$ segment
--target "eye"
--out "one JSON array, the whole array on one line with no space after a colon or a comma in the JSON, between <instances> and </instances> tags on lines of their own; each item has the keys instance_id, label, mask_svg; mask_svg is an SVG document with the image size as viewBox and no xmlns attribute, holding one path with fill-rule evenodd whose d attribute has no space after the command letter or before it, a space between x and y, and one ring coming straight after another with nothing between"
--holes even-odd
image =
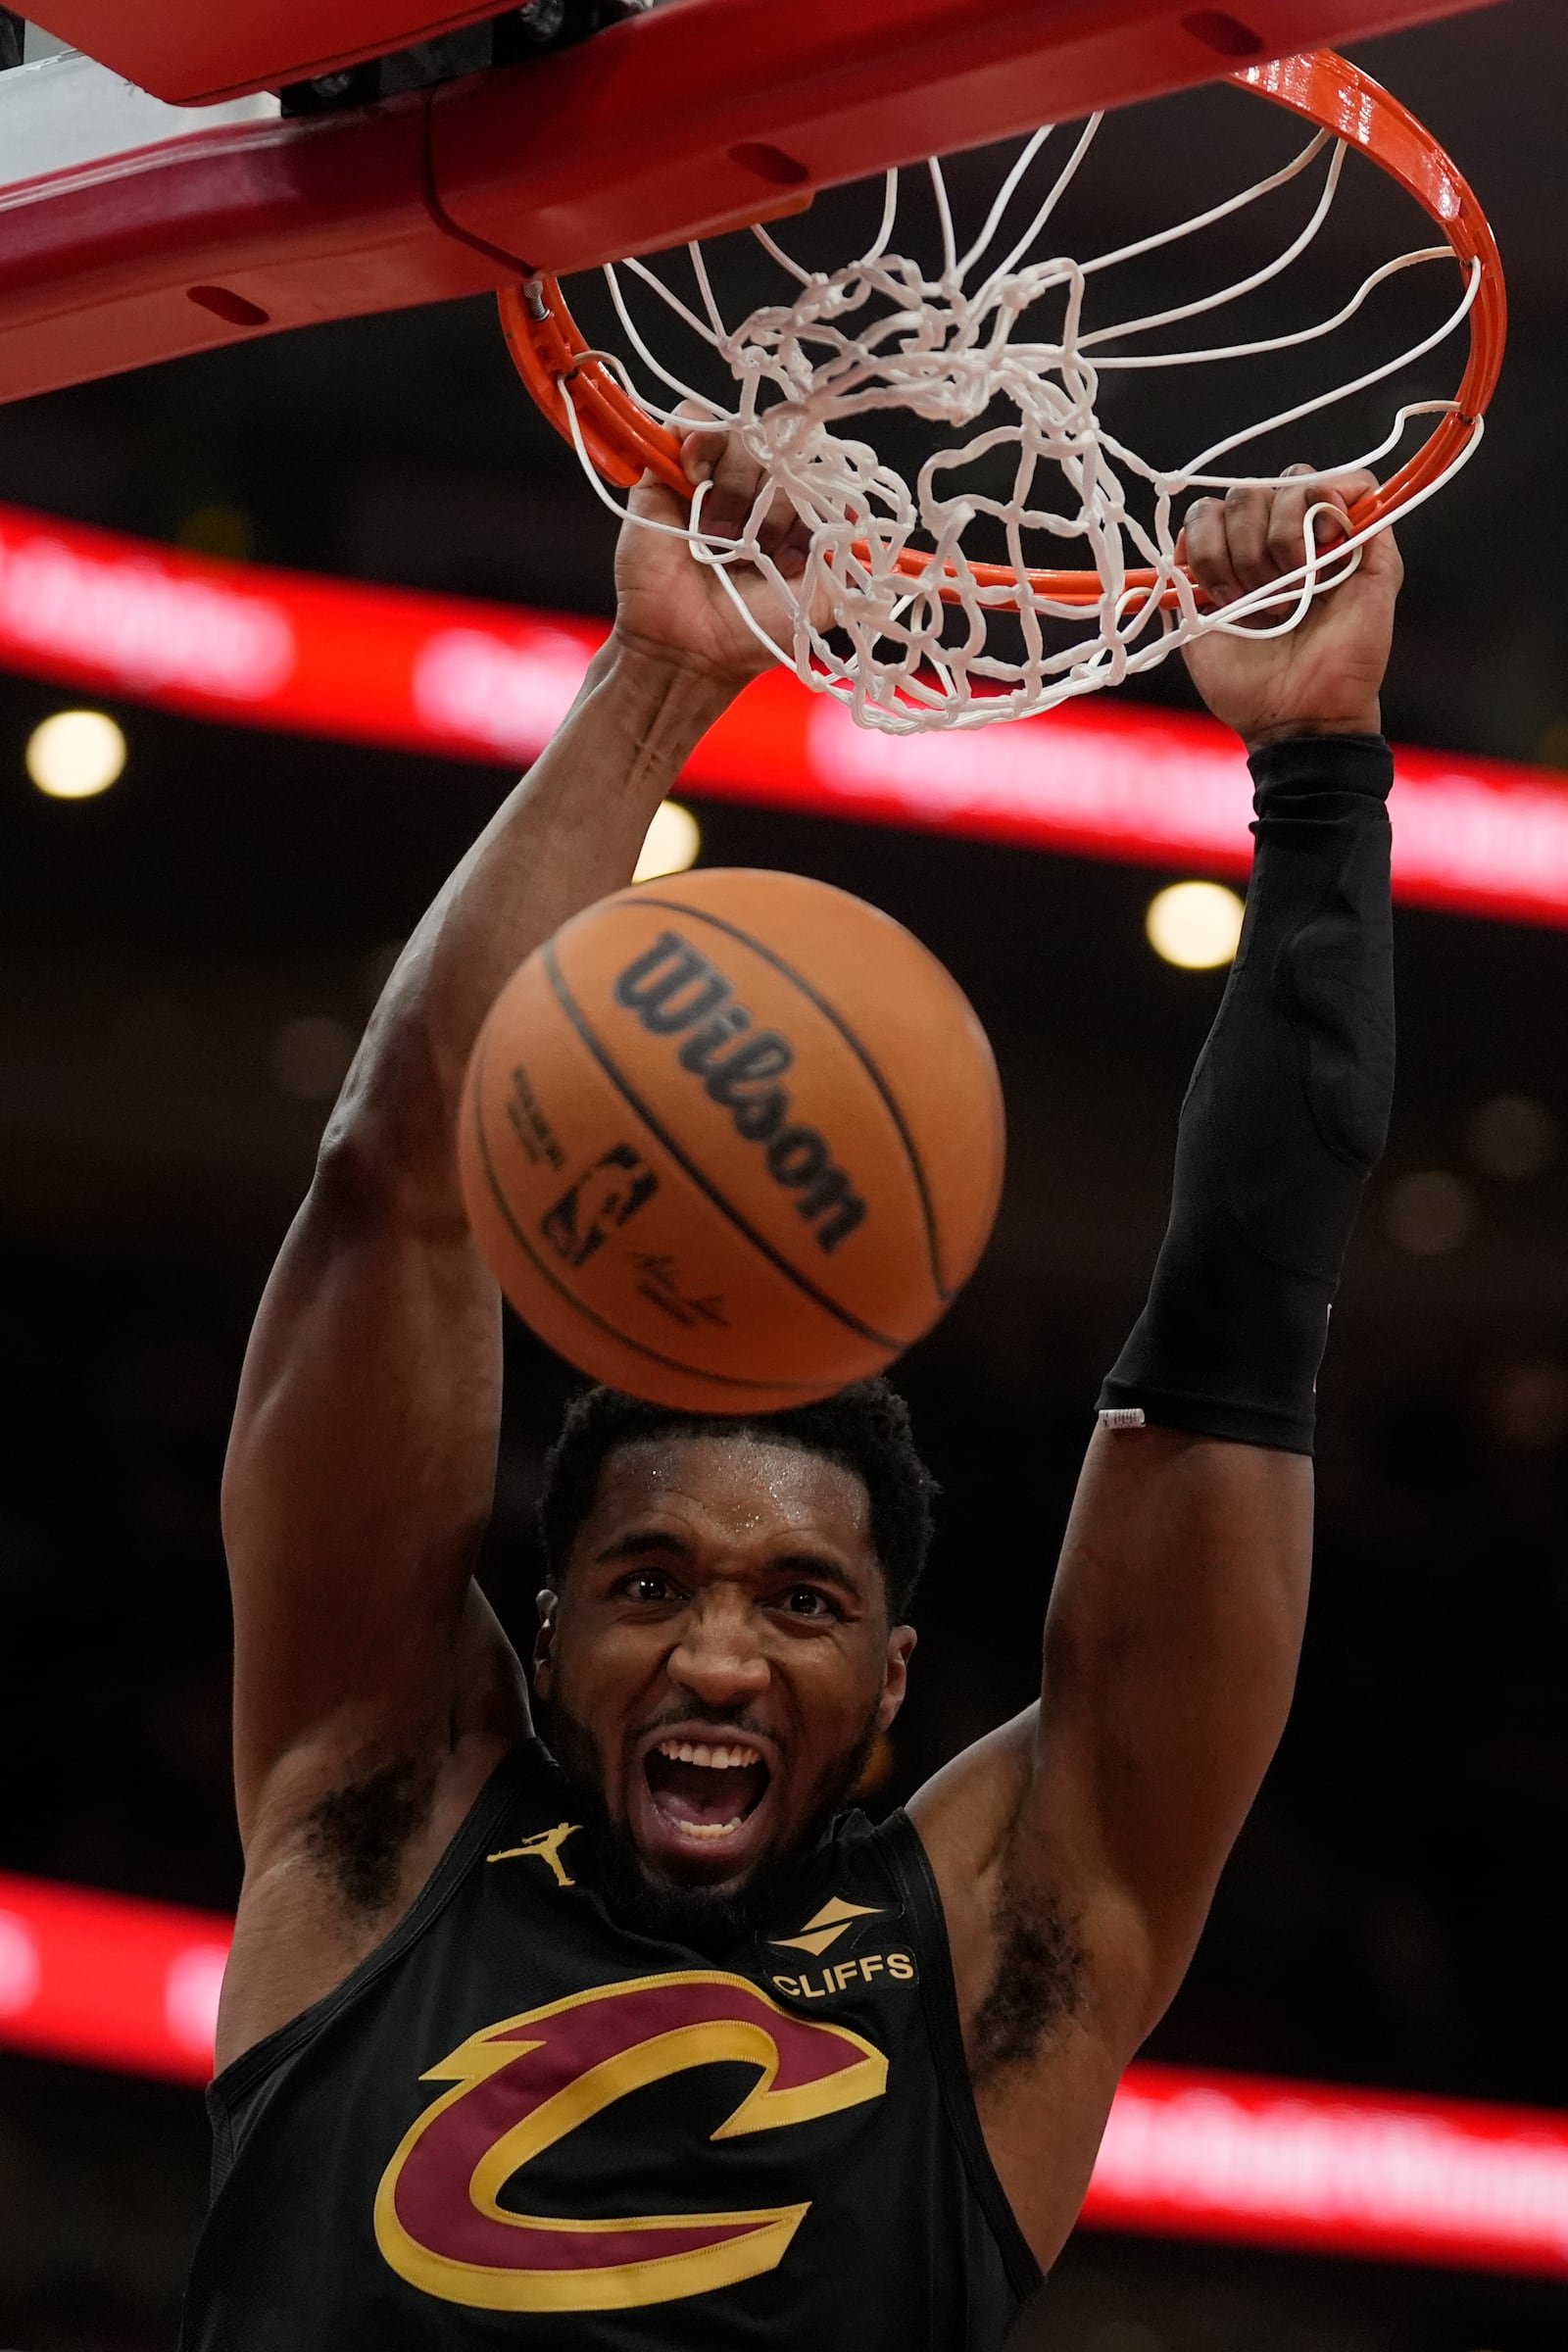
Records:
<instances>
[{"instance_id":1,"label":"eye","mask_svg":"<svg viewBox=\"0 0 1568 2352\"><path fill-rule=\"evenodd\" d=\"M790 1589L783 1596L783 1606L790 1615L805 1619L828 1619L840 1613L817 1588L807 1585L799 1585Z\"/></svg>"},{"instance_id":2,"label":"eye","mask_svg":"<svg viewBox=\"0 0 1568 2352\"><path fill-rule=\"evenodd\" d=\"M659 1571L645 1568L637 1571L622 1581L619 1591L623 1596L646 1605L659 1605L667 1603L676 1597L675 1590L666 1577Z\"/></svg>"}]
</instances>

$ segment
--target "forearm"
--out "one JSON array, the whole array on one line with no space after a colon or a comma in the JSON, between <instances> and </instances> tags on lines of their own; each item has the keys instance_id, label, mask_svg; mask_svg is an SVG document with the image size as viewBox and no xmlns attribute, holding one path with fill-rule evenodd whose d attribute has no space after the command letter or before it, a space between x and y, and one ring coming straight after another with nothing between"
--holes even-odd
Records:
<instances>
[{"instance_id":1,"label":"forearm","mask_svg":"<svg viewBox=\"0 0 1568 2352\"><path fill-rule=\"evenodd\" d=\"M1042 1870L1066 1853L1097 1972L1092 1994L1112 2051L1122 2059L1159 2015L1185 1970L1225 1857L1272 1755L1289 1706L1305 1607L1311 1544L1313 1388L1336 1286L1365 1179L1382 1147L1394 1073L1387 789L1393 766L1379 737L1311 740L1303 734L1256 751L1257 847L1241 950L1182 1109L1169 1221L1145 1309L1107 1381L1050 1604L1038 1746L1029 1807Z\"/></svg>"},{"instance_id":2,"label":"forearm","mask_svg":"<svg viewBox=\"0 0 1568 2352\"><path fill-rule=\"evenodd\" d=\"M733 698L735 685L709 673L628 650L613 637L592 662L575 705L552 742L453 873L410 939L371 1018L328 1129L328 1146L347 1147L356 1162L395 1172L398 1188L438 1223L462 1215L450 1139L466 1060L489 1008L514 968L572 915L629 881L648 824L699 739Z\"/></svg>"},{"instance_id":3,"label":"forearm","mask_svg":"<svg viewBox=\"0 0 1568 2352\"><path fill-rule=\"evenodd\" d=\"M1367 1174L1382 1151L1393 1088L1394 1032L1388 821L1384 802L1393 768L1380 738L1296 739L1261 750L1251 761L1258 786L1257 847L1241 950L1182 1110L1170 1220L1146 1308L1100 1399L1113 1427L1141 1420L1300 1452L1312 1450L1313 1387L1343 1260Z\"/></svg>"}]
</instances>

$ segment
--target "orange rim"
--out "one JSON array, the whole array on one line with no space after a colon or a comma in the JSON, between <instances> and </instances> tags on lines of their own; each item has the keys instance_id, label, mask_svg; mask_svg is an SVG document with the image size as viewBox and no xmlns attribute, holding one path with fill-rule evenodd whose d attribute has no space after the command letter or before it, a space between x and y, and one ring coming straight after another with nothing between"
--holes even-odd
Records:
<instances>
[{"instance_id":1,"label":"orange rim","mask_svg":"<svg viewBox=\"0 0 1568 2352\"><path fill-rule=\"evenodd\" d=\"M1507 305L1501 259L1488 219L1470 187L1432 133L1377 81L1335 52L1323 49L1238 73L1227 77L1362 151L1414 198L1443 231L1467 278L1480 264L1479 287L1469 314L1470 353L1455 404L1409 462L1350 512L1351 528L1360 530L1396 512L1443 476L1473 438L1498 380L1506 338ZM514 363L534 401L567 440L572 437L565 384L574 384L570 402L587 454L604 479L628 489L650 471L683 499L691 496L676 435L641 407L586 345L555 277L543 275L504 289L499 298L503 332ZM1103 584L1094 570L1031 570L1026 576L1035 599L1091 607L1103 600ZM974 563L965 575L982 589L1016 589L1020 577L1010 566ZM913 580L927 575L928 560L908 551L897 559L897 568ZM1152 590L1158 578L1152 568L1128 571L1127 588ZM957 587L940 593L957 601Z\"/></svg>"}]
</instances>

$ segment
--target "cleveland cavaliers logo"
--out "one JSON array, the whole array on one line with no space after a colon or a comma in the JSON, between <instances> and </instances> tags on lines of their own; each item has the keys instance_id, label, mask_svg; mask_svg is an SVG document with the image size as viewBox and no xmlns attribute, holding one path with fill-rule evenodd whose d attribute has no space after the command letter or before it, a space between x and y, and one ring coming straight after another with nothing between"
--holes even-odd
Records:
<instances>
[{"instance_id":1,"label":"cleveland cavaliers logo","mask_svg":"<svg viewBox=\"0 0 1568 2352\"><path fill-rule=\"evenodd\" d=\"M612 1984L536 2009L478 2032L421 2079L453 2084L413 2125L381 2179L373 2214L383 2259L411 2285L449 2302L494 2311L561 2312L628 2309L710 2291L775 2269L809 2208L808 2202L748 2211L652 2215L610 2220L541 2219L499 2202L512 2180L548 2150L636 2089L689 2069L723 2062L753 2065L759 2079L711 2136L718 2141L812 2121L878 2098L886 2086L887 2061L872 2045L844 2028L789 2014L744 1978L698 1970Z\"/></svg>"}]
</instances>

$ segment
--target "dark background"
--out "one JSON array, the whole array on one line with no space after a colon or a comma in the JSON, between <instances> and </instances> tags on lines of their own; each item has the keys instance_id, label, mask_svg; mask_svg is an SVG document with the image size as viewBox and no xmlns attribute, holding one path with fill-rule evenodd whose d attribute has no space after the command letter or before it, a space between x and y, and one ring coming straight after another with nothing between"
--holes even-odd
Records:
<instances>
[{"instance_id":1,"label":"dark background","mask_svg":"<svg viewBox=\"0 0 1568 2352\"><path fill-rule=\"evenodd\" d=\"M260 1285L304 1184L334 1081L397 943L507 784L496 770L201 726L127 707L128 772L100 802L50 803L25 782L21 755L32 725L71 697L0 677L0 1867L217 1908L233 1903L239 1863L227 1783L228 1619L217 1522L218 1478L240 1353ZM1523 1180L1488 1175L1474 1157L1476 1112L1498 1097L1527 1097L1568 1130L1561 934L1400 911L1400 1088L1391 1147L1354 1246L1322 1386L1317 1592L1297 1711L1186 1987L1151 2048L1167 2059L1568 2107L1557 1908L1568 1823L1568 1150ZM1224 980L1159 964L1142 935L1154 874L701 804L707 862L789 865L863 893L908 923L958 974L995 1038L1009 1102L1011 1173L996 1243L967 1295L901 1373L946 1500L889 1798L1030 1696L1039 1619L1100 1377L1137 1308L1161 1225L1175 1107ZM328 572L604 612L613 528L514 378L485 303L326 327L12 408L0 419L0 495L67 516ZM1402 740L1568 763L1563 463L1565 155L1559 119L1568 30L1558 0L1510 4L1359 52L1439 131L1487 200L1509 266L1516 330L1491 438L1471 471L1404 532L1411 577L1385 715ZM195 2094L0 2057L0 2341L68 2352L133 2352L167 2342L204 2193L205 2126ZM1052 2291L1059 2352L1544 2352L1568 2339L1560 2287L1081 2236ZM532 1501L566 1377L516 1329L489 1584L519 1639L531 1630ZM1121 131L1148 168L1103 191L1112 235L1128 233L1241 119L1244 101L1206 96L1147 110ZM1444 1250L1412 1250L1404 1177L1433 1169L1456 1176L1462 1234ZM1344 250L1333 242L1300 281L1308 305L1344 289Z\"/></svg>"}]
</instances>

